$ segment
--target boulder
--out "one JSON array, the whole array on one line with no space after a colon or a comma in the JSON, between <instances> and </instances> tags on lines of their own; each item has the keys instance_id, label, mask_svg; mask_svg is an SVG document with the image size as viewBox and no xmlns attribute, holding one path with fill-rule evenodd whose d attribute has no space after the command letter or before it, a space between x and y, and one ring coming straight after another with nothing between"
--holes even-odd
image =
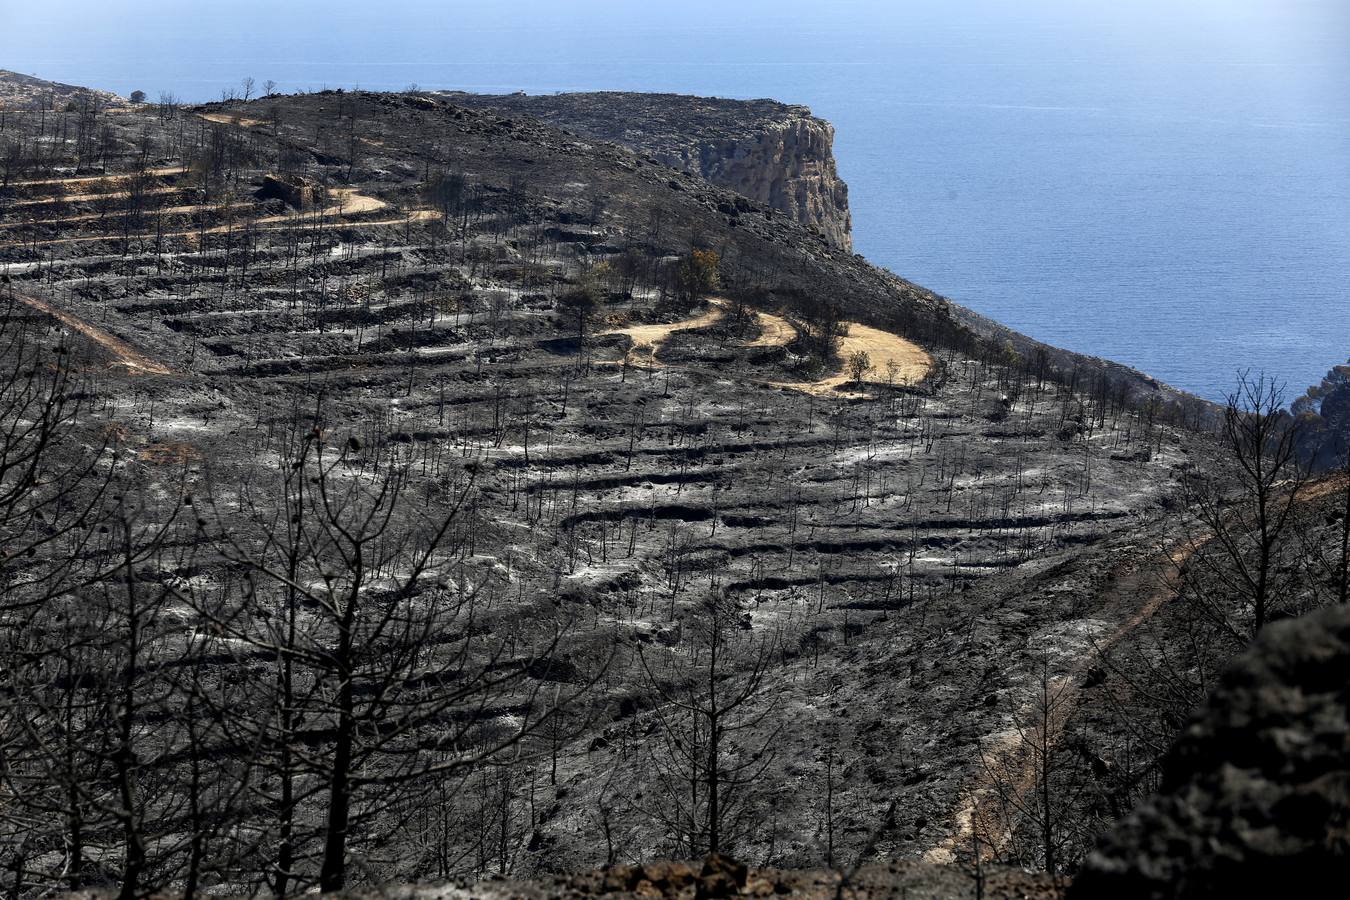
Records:
<instances>
[{"instance_id":1,"label":"boulder","mask_svg":"<svg viewBox=\"0 0 1350 900\"><path fill-rule=\"evenodd\" d=\"M1069 900L1226 897L1315 896L1343 891L1345 876L1350 873L1350 608L1338 606L1269 626L1231 666L1165 758L1159 795L1141 805L1106 835L1073 884Z\"/></svg>"},{"instance_id":2,"label":"boulder","mask_svg":"<svg viewBox=\"0 0 1350 900\"><path fill-rule=\"evenodd\" d=\"M745 885L748 877L748 869L746 865L735 859L720 853L714 853L705 858L701 871L697 898L722 898L736 896Z\"/></svg>"}]
</instances>

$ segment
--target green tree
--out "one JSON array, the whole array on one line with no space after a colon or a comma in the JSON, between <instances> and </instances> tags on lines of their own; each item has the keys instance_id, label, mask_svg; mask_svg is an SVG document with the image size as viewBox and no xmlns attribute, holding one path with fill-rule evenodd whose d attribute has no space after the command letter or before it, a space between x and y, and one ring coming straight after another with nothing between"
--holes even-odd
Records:
<instances>
[{"instance_id":1,"label":"green tree","mask_svg":"<svg viewBox=\"0 0 1350 900\"><path fill-rule=\"evenodd\" d=\"M675 284L680 296L690 302L696 302L718 291L721 286L719 271L720 258L716 251L695 249L678 261L675 270Z\"/></svg>"},{"instance_id":2,"label":"green tree","mask_svg":"<svg viewBox=\"0 0 1350 900\"><path fill-rule=\"evenodd\" d=\"M846 368L852 382L860 384L863 378L874 368L867 351L859 350L849 356Z\"/></svg>"}]
</instances>

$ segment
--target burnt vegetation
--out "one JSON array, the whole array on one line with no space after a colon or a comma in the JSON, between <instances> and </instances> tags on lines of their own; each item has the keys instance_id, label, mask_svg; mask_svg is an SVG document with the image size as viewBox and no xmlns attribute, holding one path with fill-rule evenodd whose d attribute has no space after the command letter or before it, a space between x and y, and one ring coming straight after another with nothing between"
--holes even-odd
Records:
<instances>
[{"instance_id":1,"label":"burnt vegetation","mask_svg":"<svg viewBox=\"0 0 1350 900\"><path fill-rule=\"evenodd\" d=\"M1221 663L1271 619L1346 597L1345 481L1307 474L1271 385L1248 378L1225 413L1112 367L971 329L948 302L844 253L780 213L618 146L578 139L539 122L414 93L277 95L248 84L228 103L109 105L95 94L9 105L0 114L0 581L0 861L8 897L110 885L129 898L156 891L294 894L375 882L521 875L725 851L762 865L848 867L878 859L959 861L978 879L991 861L1071 873L1100 830L1150 789L1157 760ZM895 335L927 354L926 376L910 380L840 343L861 323Z\"/></svg>"}]
</instances>

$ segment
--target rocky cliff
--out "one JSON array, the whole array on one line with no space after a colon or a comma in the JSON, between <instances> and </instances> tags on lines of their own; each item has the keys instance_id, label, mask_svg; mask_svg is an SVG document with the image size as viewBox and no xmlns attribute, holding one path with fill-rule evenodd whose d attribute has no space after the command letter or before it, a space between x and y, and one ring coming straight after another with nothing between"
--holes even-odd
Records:
<instances>
[{"instance_id":1,"label":"rocky cliff","mask_svg":"<svg viewBox=\"0 0 1350 900\"><path fill-rule=\"evenodd\" d=\"M708 181L785 212L819 232L834 246L851 251L851 226L847 185L840 179L832 152L834 129L829 123L813 116L807 107L768 100L738 101L677 95L606 92L561 94L551 96L447 94L457 104L529 116L582 137L625 145L668 166L700 175Z\"/></svg>"}]
</instances>

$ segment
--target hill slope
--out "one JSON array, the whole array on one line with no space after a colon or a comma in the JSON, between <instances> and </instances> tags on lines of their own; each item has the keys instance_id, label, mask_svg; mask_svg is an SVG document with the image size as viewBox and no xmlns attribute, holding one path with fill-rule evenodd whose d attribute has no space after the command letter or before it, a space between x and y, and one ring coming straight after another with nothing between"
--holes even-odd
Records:
<instances>
[{"instance_id":1,"label":"hill slope","mask_svg":"<svg viewBox=\"0 0 1350 900\"><path fill-rule=\"evenodd\" d=\"M761 864L806 867L867 857L956 859L970 853L972 798L985 788L982 748L1022 724L1044 676L1082 683L1094 642L1137 627L1153 606L1145 582L1120 586L1170 540L1166 511L1184 473L1211 452L1172 393L1136 373L1022 342L840 249L780 210L615 144L579 138L537 120L420 95L327 92L223 105L98 112L93 143L75 141L71 113L11 116L1 139L20 147L4 172L0 264L15 309L79 344L86 410L69 445L94 447L107 434L142 506L137 531L173 533L136 577L166 605L155 647L187 661L143 672L161 691L139 721L136 777L159 788L131 800L156 858L145 866L145 884L176 884L192 847L182 806L204 741L217 796L246 798L219 811L230 826L203 838L220 889L257 890L292 849L295 886L320 883L340 727L329 685L352 683L360 731L346 858L359 881L588 869L608 862L700 854L707 801L703 731L673 715L684 692L743 690L724 746L723 845ZM399 588L408 560L381 557L371 589L424 628L413 652L372 639L366 664L397 667L338 678L325 614L343 604L293 593L346 583L323 567L258 585L289 521L277 514L317 451L332 463L313 483L344 485L388 515L394 537L360 545L355 558L435 541L442 578ZM277 700L277 614L289 608L312 633L304 700ZM179 669L231 700L201 732L147 727L153 721L191 722ZM39 882L69 866L65 818L40 833ZM101 806L83 826L107 847L128 840L125 823ZM411 728L389 709L438 701L445 683L468 686ZM306 729L291 741L272 732L273 710L299 710ZM914 362L893 372L850 354L863 345ZM294 808L280 800L280 771L292 772L308 803ZM430 598L456 597L468 620L435 620ZM394 477L401 503L370 500ZM40 745L14 764L43 772ZM310 514L342 517L348 506L324 501ZM1112 736L1093 753L1128 753ZM78 773L102 791L104 769Z\"/></svg>"}]
</instances>

